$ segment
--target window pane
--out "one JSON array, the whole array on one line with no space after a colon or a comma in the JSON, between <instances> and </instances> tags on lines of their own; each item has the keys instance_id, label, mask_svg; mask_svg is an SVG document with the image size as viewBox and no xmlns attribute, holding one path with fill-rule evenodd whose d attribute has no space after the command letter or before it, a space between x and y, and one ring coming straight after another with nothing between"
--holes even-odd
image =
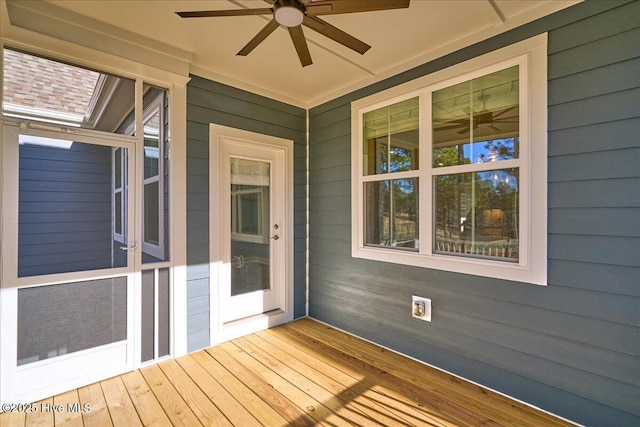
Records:
<instances>
[{"instance_id":1,"label":"window pane","mask_svg":"<svg viewBox=\"0 0 640 427\"><path fill-rule=\"evenodd\" d=\"M158 244L159 240L159 186L157 181L144 185L144 241L149 243Z\"/></svg>"},{"instance_id":2,"label":"window pane","mask_svg":"<svg viewBox=\"0 0 640 427\"><path fill-rule=\"evenodd\" d=\"M232 201L231 205L232 219L232 232L235 233L253 235L262 235L264 229L268 228L268 224L263 226L262 222L265 219L262 210L263 194L267 188L262 186L242 185L232 184L231 189ZM267 198L269 193L266 193Z\"/></svg>"},{"instance_id":3,"label":"window pane","mask_svg":"<svg viewBox=\"0 0 640 427\"><path fill-rule=\"evenodd\" d=\"M169 217L169 151L170 137L168 114L169 92L164 89L144 84L143 115L144 148L143 153L143 178L144 196L143 215L144 227L142 264L165 261L169 260L169 235L168 231Z\"/></svg>"},{"instance_id":4,"label":"window pane","mask_svg":"<svg viewBox=\"0 0 640 427\"><path fill-rule=\"evenodd\" d=\"M408 100L372 111L364 115L364 174L368 175L392 172L418 170L419 134L418 108L419 108L418 98L413 98Z\"/></svg>"},{"instance_id":5,"label":"window pane","mask_svg":"<svg viewBox=\"0 0 640 427\"><path fill-rule=\"evenodd\" d=\"M243 234L249 234L258 235L261 231L259 226L262 215L260 209L258 193L242 194L238 195L241 215L240 222L240 228L239 232Z\"/></svg>"},{"instance_id":6,"label":"window pane","mask_svg":"<svg viewBox=\"0 0 640 427\"><path fill-rule=\"evenodd\" d=\"M371 245L418 249L418 217L417 213L418 199L418 182L417 178L396 180L387 180L365 183L365 245Z\"/></svg>"},{"instance_id":7,"label":"window pane","mask_svg":"<svg viewBox=\"0 0 640 427\"><path fill-rule=\"evenodd\" d=\"M464 254L475 257L490 258L517 262L519 255L518 251L519 235L518 169L504 169L491 171L437 176L435 180L435 252L444 253Z\"/></svg>"},{"instance_id":8,"label":"window pane","mask_svg":"<svg viewBox=\"0 0 640 427\"><path fill-rule=\"evenodd\" d=\"M160 112L158 111L149 118L144 124L144 179L157 176L159 173L159 139L160 135L159 130Z\"/></svg>"},{"instance_id":9,"label":"window pane","mask_svg":"<svg viewBox=\"0 0 640 427\"><path fill-rule=\"evenodd\" d=\"M98 130L111 133L132 134L133 121L122 117L132 117L135 95L135 81L107 74L4 48L3 55L3 66L4 86L2 105L4 115L51 123L64 126Z\"/></svg>"},{"instance_id":10,"label":"window pane","mask_svg":"<svg viewBox=\"0 0 640 427\"><path fill-rule=\"evenodd\" d=\"M437 167L515 159L519 157L519 81L518 66L517 66L433 92L433 166Z\"/></svg>"},{"instance_id":11,"label":"window pane","mask_svg":"<svg viewBox=\"0 0 640 427\"><path fill-rule=\"evenodd\" d=\"M123 235L122 224L122 192L118 192L114 194L114 232L119 235Z\"/></svg>"},{"instance_id":12,"label":"window pane","mask_svg":"<svg viewBox=\"0 0 640 427\"><path fill-rule=\"evenodd\" d=\"M114 189L122 189L122 174L123 170L122 159L122 148L116 148L114 156L115 156L114 163Z\"/></svg>"},{"instance_id":13,"label":"window pane","mask_svg":"<svg viewBox=\"0 0 640 427\"><path fill-rule=\"evenodd\" d=\"M18 273L20 277L120 267L127 265L126 252L119 250L120 246L126 246L126 235L116 241L115 233L122 234L126 231L126 224L121 220L127 211L126 180L124 184L125 190L114 191L114 171L112 147L69 141L69 145L63 147L60 140L19 135L19 176ZM122 154L126 156L126 148Z\"/></svg>"}]
</instances>

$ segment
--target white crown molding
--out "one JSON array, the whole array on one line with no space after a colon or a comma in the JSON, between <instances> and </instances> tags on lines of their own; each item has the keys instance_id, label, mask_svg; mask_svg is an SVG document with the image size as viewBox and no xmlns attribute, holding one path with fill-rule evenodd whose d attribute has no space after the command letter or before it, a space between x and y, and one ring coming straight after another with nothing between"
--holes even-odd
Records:
<instances>
[{"instance_id":1,"label":"white crown molding","mask_svg":"<svg viewBox=\"0 0 640 427\"><path fill-rule=\"evenodd\" d=\"M9 20L12 27L17 27L83 46L148 65L176 74L186 76L189 71L189 64L193 59L193 54L185 50L142 36L59 7L42 0L25 1L11 0L5 0Z\"/></svg>"},{"instance_id":2,"label":"white crown molding","mask_svg":"<svg viewBox=\"0 0 640 427\"><path fill-rule=\"evenodd\" d=\"M411 69L427 63L474 44L476 44L535 20L582 2L584 0L560 0L541 3L540 5L521 14L507 19L501 25L496 25L497 20L501 20L502 12L491 2L487 1L486 10L495 17L490 20L486 18L492 25L453 42L439 46L406 62L392 66L377 73L374 77L366 78L307 102L307 108L312 108L355 91L377 83Z\"/></svg>"},{"instance_id":3,"label":"white crown molding","mask_svg":"<svg viewBox=\"0 0 640 427\"><path fill-rule=\"evenodd\" d=\"M192 64L190 67L190 73L197 76L204 78L242 90L243 90L278 101L303 109L307 109L308 105L301 100L285 96L280 93L258 86L250 84L244 81L235 79L231 77L214 72L206 68L203 68Z\"/></svg>"}]
</instances>

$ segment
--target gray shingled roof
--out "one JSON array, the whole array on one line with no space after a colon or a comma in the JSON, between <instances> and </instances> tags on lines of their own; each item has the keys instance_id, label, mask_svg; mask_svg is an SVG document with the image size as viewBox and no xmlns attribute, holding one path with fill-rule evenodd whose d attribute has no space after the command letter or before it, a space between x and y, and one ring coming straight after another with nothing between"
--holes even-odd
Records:
<instances>
[{"instance_id":1,"label":"gray shingled roof","mask_svg":"<svg viewBox=\"0 0 640 427\"><path fill-rule=\"evenodd\" d=\"M100 74L96 72L7 49L4 49L3 69L4 73L3 90L3 106L6 110L10 110L12 105L24 108L32 108L59 113L78 115L78 121L82 120L87 112Z\"/></svg>"}]
</instances>

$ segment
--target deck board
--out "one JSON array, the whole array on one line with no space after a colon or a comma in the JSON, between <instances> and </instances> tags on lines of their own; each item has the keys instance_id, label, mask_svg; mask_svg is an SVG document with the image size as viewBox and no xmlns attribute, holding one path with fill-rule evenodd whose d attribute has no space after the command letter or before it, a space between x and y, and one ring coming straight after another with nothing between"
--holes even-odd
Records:
<instances>
[{"instance_id":1,"label":"deck board","mask_svg":"<svg viewBox=\"0 0 640 427\"><path fill-rule=\"evenodd\" d=\"M64 412L0 413L0 426L98 426L171 425L268 426L340 426L359 425L452 427L457 426L544 426L557 427L574 425L508 398L309 319L303 319L285 325L250 335L173 360L169 360L36 402L36 409L52 404L82 408L86 403L92 410L88 412Z\"/></svg>"},{"instance_id":2,"label":"deck board","mask_svg":"<svg viewBox=\"0 0 640 427\"><path fill-rule=\"evenodd\" d=\"M115 377L100 382L102 388L107 407L111 417L112 422L115 427L123 426L124 427L131 426L131 427L143 425L138 415L126 389L121 377Z\"/></svg>"},{"instance_id":3,"label":"deck board","mask_svg":"<svg viewBox=\"0 0 640 427\"><path fill-rule=\"evenodd\" d=\"M121 378L127 390L140 419L141 423L146 426L155 426L170 425L171 423L168 417L139 370L122 375Z\"/></svg>"},{"instance_id":4,"label":"deck board","mask_svg":"<svg viewBox=\"0 0 640 427\"><path fill-rule=\"evenodd\" d=\"M190 404L185 401L171 382L164 374L158 365L151 365L140 370L140 371L150 387L172 424L178 426L194 426L203 425L191 409Z\"/></svg>"},{"instance_id":5,"label":"deck board","mask_svg":"<svg viewBox=\"0 0 640 427\"><path fill-rule=\"evenodd\" d=\"M83 425L86 427L109 427L113 425L100 383L95 383L78 389L78 393L79 399L84 411L82 415L83 419ZM84 410L86 404L87 410Z\"/></svg>"},{"instance_id":6,"label":"deck board","mask_svg":"<svg viewBox=\"0 0 640 427\"><path fill-rule=\"evenodd\" d=\"M82 412L80 409L79 398L77 389L64 393L60 394L54 397L54 406L66 408L62 411L54 413L54 421L55 425L64 425L68 427L83 427Z\"/></svg>"},{"instance_id":7,"label":"deck board","mask_svg":"<svg viewBox=\"0 0 640 427\"><path fill-rule=\"evenodd\" d=\"M260 424L267 426L271 425L275 426L286 425L286 419L281 415L251 389L251 385L246 385L237 378L216 360L205 351L201 351L191 355L195 360L202 365L205 370L225 388L228 392L258 420Z\"/></svg>"}]
</instances>

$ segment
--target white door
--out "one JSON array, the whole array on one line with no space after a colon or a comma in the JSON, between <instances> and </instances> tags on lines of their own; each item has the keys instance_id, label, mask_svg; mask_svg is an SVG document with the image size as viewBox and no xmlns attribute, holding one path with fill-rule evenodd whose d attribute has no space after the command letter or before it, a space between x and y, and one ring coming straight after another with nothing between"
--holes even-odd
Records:
<instances>
[{"instance_id":1,"label":"white door","mask_svg":"<svg viewBox=\"0 0 640 427\"><path fill-rule=\"evenodd\" d=\"M3 128L2 164L4 177L2 192L3 220L2 234L4 248L14 248L13 252L3 254L0 318L2 348L0 366L2 401L26 403L134 369L135 282L140 275L134 274L135 252L134 223L135 185L131 185L135 176L136 155L135 142L119 137L59 132L5 124Z\"/></svg>"},{"instance_id":2,"label":"white door","mask_svg":"<svg viewBox=\"0 0 640 427\"><path fill-rule=\"evenodd\" d=\"M291 319L292 315L291 251L292 245L291 191L287 180L291 180L292 142L228 128L216 127L219 132L215 137L214 150L217 169L217 190L212 198L212 217L216 217L212 235L212 254L217 260L217 305L217 328L223 333L218 337L214 337L214 342L247 333Z\"/></svg>"}]
</instances>

